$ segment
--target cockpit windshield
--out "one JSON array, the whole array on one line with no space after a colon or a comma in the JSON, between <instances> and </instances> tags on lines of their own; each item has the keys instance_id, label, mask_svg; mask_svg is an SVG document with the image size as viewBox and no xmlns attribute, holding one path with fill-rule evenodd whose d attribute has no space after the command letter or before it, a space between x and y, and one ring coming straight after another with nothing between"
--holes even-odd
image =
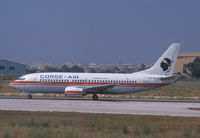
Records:
<instances>
[{"instance_id":1,"label":"cockpit windshield","mask_svg":"<svg viewBox=\"0 0 200 138\"><path fill-rule=\"evenodd\" d=\"M25 78L24 77L20 77L16 80L25 80Z\"/></svg>"}]
</instances>

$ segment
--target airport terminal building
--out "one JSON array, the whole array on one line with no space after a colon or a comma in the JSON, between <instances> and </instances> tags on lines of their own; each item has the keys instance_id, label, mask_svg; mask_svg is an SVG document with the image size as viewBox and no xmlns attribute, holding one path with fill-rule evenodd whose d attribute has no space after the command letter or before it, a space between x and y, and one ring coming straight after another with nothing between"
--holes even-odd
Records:
<instances>
[{"instance_id":1,"label":"airport terminal building","mask_svg":"<svg viewBox=\"0 0 200 138\"><path fill-rule=\"evenodd\" d=\"M15 62L2 59L0 59L0 74L22 74L26 73L26 66L23 64L17 63Z\"/></svg>"}]
</instances>

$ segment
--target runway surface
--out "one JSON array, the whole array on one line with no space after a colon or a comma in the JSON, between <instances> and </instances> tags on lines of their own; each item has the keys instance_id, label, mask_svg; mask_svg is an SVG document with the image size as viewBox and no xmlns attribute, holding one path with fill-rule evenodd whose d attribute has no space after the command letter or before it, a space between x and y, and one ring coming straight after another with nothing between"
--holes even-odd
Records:
<instances>
[{"instance_id":1,"label":"runway surface","mask_svg":"<svg viewBox=\"0 0 200 138\"><path fill-rule=\"evenodd\" d=\"M0 110L8 110L31 111L39 111L62 112L76 112L93 113L126 114L148 115L179 116L191 116L200 117L200 111L187 109L190 108L200 108L200 103L196 102L178 101L171 102L173 101L153 101L147 100L149 101L141 100L107 100L95 101L87 99L78 99L74 100L68 99L47 99L39 98L35 99L13 98L1 98L0 101Z\"/></svg>"}]
</instances>

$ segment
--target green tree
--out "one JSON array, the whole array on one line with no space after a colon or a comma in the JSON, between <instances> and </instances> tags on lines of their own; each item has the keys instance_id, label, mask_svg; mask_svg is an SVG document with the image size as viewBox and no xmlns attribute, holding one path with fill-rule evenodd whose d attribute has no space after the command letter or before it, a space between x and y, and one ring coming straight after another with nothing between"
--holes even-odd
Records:
<instances>
[{"instance_id":1,"label":"green tree","mask_svg":"<svg viewBox=\"0 0 200 138\"><path fill-rule=\"evenodd\" d=\"M70 68L65 65L64 64L61 68L61 71L64 72L70 72Z\"/></svg>"},{"instance_id":2,"label":"green tree","mask_svg":"<svg viewBox=\"0 0 200 138\"><path fill-rule=\"evenodd\" d=\"M87 70L90 70L88 72L92 73L96 73L97 71L94 69L92 68Z\"/></svg>"},{"instance_id":3,"label":"green tree","mask_svg":"<svg viewBox=\"0 0 200 138\"><path fill-rule=\"evenodd\" d=\"M26 73L36 73L37 71L37 69L26 69Z\"/></svg>"},{"instance_id":4,"label":"green tree","mask_svg":"<svg viewBox=\"0 0 200 138\"><path fill-rule=\"evenodd\" d=\"M117 67L114 67L113 70L113 72L117 73L118 72L121 70Z\"/></svg>"},{"instance_id":5,"label":"green tree","mask_svg":"<svg viewBox=\"0 0 200 138\"><path fill-rule=\"evenodd\" d=\"M49 66L45 66L44 68L44 72L59 72L60 70L56 68Z\"/></svg>"},{"instance_id":6,"label":"green tree","mask_svg":"<svg viewBox=\"0 0 200 138\"><path fill-rule=\"evenodd\" d=\"M75 65L71 67L70 70L72 72L84 72L84 69L76 65Z\"/></svg>"},{"instance_id":7,"label":"green tree","mask_svg":"<svg viewBox=\"0 0 200 138\"><path fill-rule=\"evenodd\" d=\"M146 68L145 64L141 64L139 68L139 71L145 70Z\"/></svg>"},{"instance_id":8,"label":"green tree","mask_svg":"<svg viewBox=\"0 0 200 138\"><path fill-rule=\"evenodd\" d=\"M101 73L114 73L116 72L112 69L105 69L107 70L102 70Z\"/></svg>"},{"instance_id":9,"label":"green tree","mask_svg":"<svg viewBox=\"0 0 200 138\"><path fill-rule=\"evenodd\" d=\"M200 58L195 58L193 62L188 63L187 66L188 70L191 71L192 78L193 77L200 78Z\"/></svg>"}]
</instances>

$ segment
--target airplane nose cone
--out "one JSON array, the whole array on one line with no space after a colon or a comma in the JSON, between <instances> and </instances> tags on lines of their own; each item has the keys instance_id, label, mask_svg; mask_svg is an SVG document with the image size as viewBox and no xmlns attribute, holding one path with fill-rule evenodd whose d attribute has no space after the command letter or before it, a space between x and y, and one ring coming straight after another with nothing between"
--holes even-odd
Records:
<instances>
[{"instance_id":1,"label":"airplane nose cone","mask_svg":"<svg viewBox=\"0 0 200 138\"><path fill-rule=\"evenodd\" d=\"M9 86L12 86L13 84L13 82L11 82L10 81Z\"/></svg>"},{"instance_id":2,"label":"airplane nose cone","mask_svg":"<svg viewBox=\"0 0 200 138\"><path fill-rule=\"evenodd\" d=\"M9 86L14 88L15 82L16 81L13 81L9 83Z\"/></svg>"},{"instance_id":3,"label":"airplane nose cone","mask_svg":"<svg viewBox=\"0 0 200 138\"><path fill-rule=\"evenodd\" d=\"M22 90L23 88L23 86L18 84L18 81L12 81L14 82L10 82L9 85L11 87L18 90Z\"/></svg>"}]
</instances>

